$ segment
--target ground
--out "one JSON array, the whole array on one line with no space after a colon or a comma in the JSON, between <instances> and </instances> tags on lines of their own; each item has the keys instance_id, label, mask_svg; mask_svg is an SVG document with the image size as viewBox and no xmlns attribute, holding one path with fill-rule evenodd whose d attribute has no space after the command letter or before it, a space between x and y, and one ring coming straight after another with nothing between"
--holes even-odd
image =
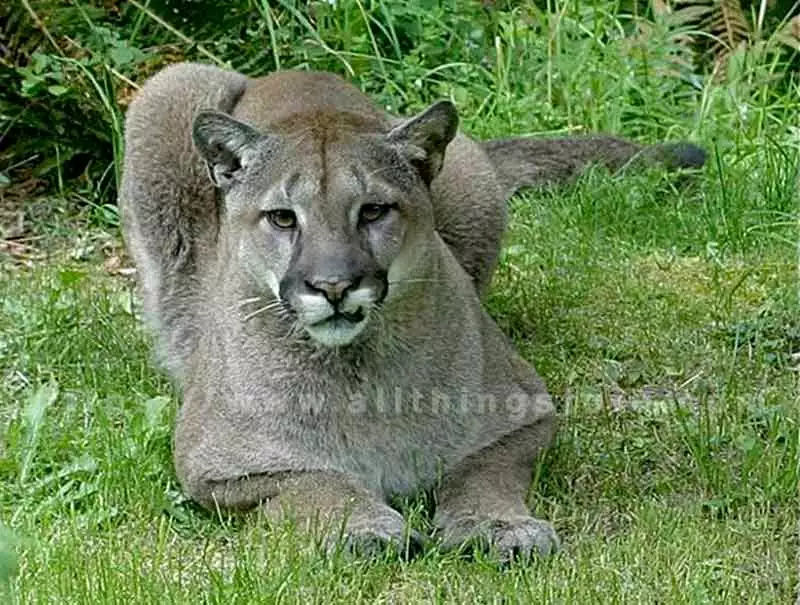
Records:
<instances>
[{"instance_id":1,"label":"ground","mask_svg":"<svg viewBox=\"0 0 800 605\"><path fill-rule=\"evenodd\" d=\"M710 174L676 190L664 174L610 176L595 170L571 190L515 198L508 247L487 305L499 322L541 372L558 401L563 425L556 444L535 470L530 503L536 514L552 520L564 538L563 552L553 558L502 570L486 559L467 561L430 550L408 564L392 558L377 562L328 559L289 528L270 528L261 520L217 519L181 498L170 460L170 432L178 397L154 368L129 277L103 266L96 253L81 261L64 254L49 262L4 263L0 294L1 422L6 429L1 462L0 513L18 541L17 602L275 602L283 595L323 602L406 602L438 600L460 602L786 602L796 582L797 390L796 356L800 331L794 251L781 239L759 236L739 250L721 251L709 243L708 225L724 210L729 221L747 221L749 200L723 199ZM405 503L409 515L424 529L423 502Z\"/></svg>"}]
</instances>

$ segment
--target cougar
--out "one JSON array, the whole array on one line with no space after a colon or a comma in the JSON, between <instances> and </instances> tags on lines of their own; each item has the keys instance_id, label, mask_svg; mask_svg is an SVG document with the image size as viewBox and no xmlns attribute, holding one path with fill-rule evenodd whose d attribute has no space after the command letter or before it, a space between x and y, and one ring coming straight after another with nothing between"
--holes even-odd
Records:
<instances>
[{"instance_id":1,"label":"cougar","mask_svg":"<svg viewBox=\"0 0 800 605\"><path fill-rule=\"evenodd\" d=\"M387 114L354 86L331 73L282 71L257 79L205 65L185 63L168 67L146 82L127 111L121 210L125 241L138 268L146 321L157 339L159 358L183 395L174 438L176 475L187 495L211 510L262 509L269 518L291 517L309 523L328 520L341 529L336 546L405 548L429 540L408 528L403 516L388 504L393 497L434 492L433 532L442 550L482 546L504 559L554 551L560 544L552 525L531 516L525 501L535 460L557 430L554 406L540 377L519 355L480 304L497 263L507 219L506 201L518 188L565 182L593 162L616 170L632 162L677 167L703 165L703 151L688 143L649 145L609 136L544 140L521 138L477 142L459 132L456 108L441 100L410 119Z\"/></svg>"}]
</instances>

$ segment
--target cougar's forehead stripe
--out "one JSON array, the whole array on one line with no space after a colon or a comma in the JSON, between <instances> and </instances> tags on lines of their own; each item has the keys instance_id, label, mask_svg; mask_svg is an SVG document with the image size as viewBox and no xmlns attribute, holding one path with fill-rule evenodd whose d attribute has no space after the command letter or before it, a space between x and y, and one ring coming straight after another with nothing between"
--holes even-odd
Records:
<instances>
[{"instance_id":1,"label":"cougar's forehead stripe","mask_svg":"<svg viewBox=\"0 0 800 605\"><path fill-rule=\"evenodd\" d=\"M287 178L282 182L281 187L281 191L287 200L291 200L296 189L301 176L299 172L295 171Z\"/></svg>"},{"instance_id":2,"label":"cougar's forehead stripe","mask_svg":"<svg viewBox=\"0 0 800 605\"><path fill-rule=\"evenodd\" d=\"M278 207L285 208L293 205L298 199L298 190L302 176L299 171L295 171L286 178L279 180L268 187L260 198L259 202L261 206L268 209Z\"/></svg>"},{"instance_id":3,"label":"cougar's forehead stripe","mask_svg":"<svg viewBox=\"0 0 800 605\"><path fill-rule=\"evenodd\" d=\"M368 189L368 185L367 181L366 176L360 166L352 163L349 167L350 171L358 185L362 193L367 193Z\"/></svg>"}]
</instances>

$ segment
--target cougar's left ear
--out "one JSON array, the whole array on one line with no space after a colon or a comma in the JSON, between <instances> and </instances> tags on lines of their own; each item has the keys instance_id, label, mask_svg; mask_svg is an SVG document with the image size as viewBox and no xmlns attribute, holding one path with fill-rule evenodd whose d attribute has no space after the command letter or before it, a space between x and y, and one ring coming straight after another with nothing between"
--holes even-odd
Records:
<instances>
[{"instance_id":1,"label":"cougar's left ear","mask_svg":"<svg viewBox=\"0 0 800 605\"><path fill-rule=\"evenodd\" d=\"M200 111L193 121L192 137L196 148L207 164L209 175L214 184L224 189L244 166L248 152L254 151L257 143L264 138L256 129L235 119L228 115L217 111Z\"/></svg>"},{"instance_id":2,"label":"cougar's left ear","mask_svg":"<svg viewBox=\"0 0 800 605\"><path fill-rule=\"evenodd\" d=\"M390 142L401 147L404 153L419 172L426 184L430 184L442 168L446 147L456 134L459 120L455 106L450 101L438 101L416 116L407 120L390 131L388 137Z\"/></svg>"}]
</instances>

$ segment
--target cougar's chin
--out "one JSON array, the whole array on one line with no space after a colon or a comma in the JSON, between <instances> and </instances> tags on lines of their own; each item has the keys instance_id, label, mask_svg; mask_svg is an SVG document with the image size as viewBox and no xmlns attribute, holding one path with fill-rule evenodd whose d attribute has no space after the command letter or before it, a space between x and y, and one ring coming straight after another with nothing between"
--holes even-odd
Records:
<instances>
[{"instance_id":1,"label":"cougar's chin","mask_svg":"<svg viewBox=\"0 0 800 605\"><path fill-rule=\"evenodd\" d=\"M368 314L362 310L352 313L345 313L337 312L325 319L305 326L306 331L316 342L329 347L342 347L351 344L366 326L368 319Z\"/></svg>"}]
</instances>

